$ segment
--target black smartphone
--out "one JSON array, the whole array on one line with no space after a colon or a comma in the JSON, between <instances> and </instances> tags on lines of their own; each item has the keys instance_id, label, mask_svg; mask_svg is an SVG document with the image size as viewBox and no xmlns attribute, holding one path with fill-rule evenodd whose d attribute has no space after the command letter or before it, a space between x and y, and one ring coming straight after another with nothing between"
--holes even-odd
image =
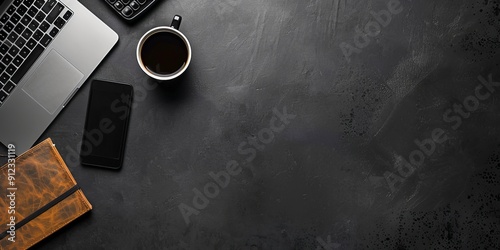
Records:
<instances>
[{"instance_id":1,"label":"black smartphone","mask_svg":"<svg viewBox=\"0 0 500 250\"><path fill-rule=\"evenodd\" d=\"M85 125L80 153L81 163L86 165L117 169L121 168L123 161L132 103L133 95L133 87L127 84L98 80L92 80L91 87L86 116Z\"/></svg>"}]
</instances>

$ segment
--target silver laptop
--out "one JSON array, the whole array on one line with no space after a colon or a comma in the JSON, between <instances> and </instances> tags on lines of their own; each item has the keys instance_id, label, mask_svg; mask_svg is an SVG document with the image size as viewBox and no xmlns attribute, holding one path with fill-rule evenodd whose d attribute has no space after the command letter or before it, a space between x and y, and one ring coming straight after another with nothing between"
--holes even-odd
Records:
<instances>
[{"instance_id":1,"label":"silver laptop","mask_svg":"<svg viewBox=\"0 0 500 250\"><path fill-rule=\"evenodd\" d=\"M46 129L77 91L118 40L118 35L76 0L0 0L0 142L5 145L15 144L17 154L21 154L30 148Z\"/></svg>"}]
</instances>

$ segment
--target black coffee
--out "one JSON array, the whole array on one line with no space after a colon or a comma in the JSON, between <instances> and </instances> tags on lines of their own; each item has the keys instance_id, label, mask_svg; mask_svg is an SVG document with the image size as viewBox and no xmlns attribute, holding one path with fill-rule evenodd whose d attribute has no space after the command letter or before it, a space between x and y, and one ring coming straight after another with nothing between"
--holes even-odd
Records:
<instances>
[{"instance_id":1,"label":"black coffee","mask_svg":"<svg viewBox=\"0 0 500 250\"><path fill-rule=\"evenodd\" d=\"M142 62L147 69L152 72L157 74L166 75L172 74L183 68L188 59L188 53L186 45L182 39L175 34L168 32L160 32L152 35L144 42L141 53Z\"/></svg>"}]
</instances>

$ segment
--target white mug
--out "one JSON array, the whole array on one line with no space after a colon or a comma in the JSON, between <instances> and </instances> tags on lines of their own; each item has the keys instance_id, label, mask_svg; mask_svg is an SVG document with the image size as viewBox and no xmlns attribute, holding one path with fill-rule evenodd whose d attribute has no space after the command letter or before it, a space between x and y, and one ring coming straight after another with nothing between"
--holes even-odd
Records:
<instances>
[{"instance_id":1,"label":"white mug","mask_svg":"<svg viewBox=\"0 0 500 250\"><path fill-rule=\"evenodd\" d=\"M174 79L178 77L185 72L191 62L192 52L190 44L188 40L184 34L178 30L182 19L180 15L175 15L170 26L162 26L154 28L150 30L143 35L139 41L137 48L136 54L138 63L141 68L146 74L155 79L161 81L165 81ZM145 65L143 57L148 56L143 54L144 45L148 46L146 43L151 36L160 33L164 33L164 32L176 35L183 43L185 47L187 55L182 57L186 57L178 61L178 63L183 63L179 68L172 72L167 73L163 72L158 72L158 70L151 69ZM163 66L157 63L155 68L159 69ZM162 58L164 57L158 59L165 61L170 59L168 58ZM148 53L152 53L151 48L147 48ZM152 56L156 56L159 54L155 54ZM169 46L167 43L165 46Z\"/></svg>"}]
</instances>

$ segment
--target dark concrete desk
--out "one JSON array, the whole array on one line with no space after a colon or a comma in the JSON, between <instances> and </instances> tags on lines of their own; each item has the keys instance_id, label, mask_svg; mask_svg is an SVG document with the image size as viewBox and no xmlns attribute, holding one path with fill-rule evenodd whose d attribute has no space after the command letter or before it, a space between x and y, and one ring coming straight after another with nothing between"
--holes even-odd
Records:
<instances>
[{"instance_id":1,"label":"dark concrete desk","mask_svg":"<svg viewBox=\"0 0 500 250\"><path fill-rule=\"evenodd\" d=\"M43 136L53 138L94 208L91 212L38 245L39 249L435 249L500 248L500 138L500 88L491 82L500 81L500 11L498 1L485 0L421 1L401 0L400 4L389 1L231 0L197 1L165 0L136 25L126 25L100 1L81 1L120 35L119 43L91 77L131 83L136 91L124 166L119 172L83 167L71 157L81 139L90 84L86 84ZM193 62L183 78L170 86L159 86L140 71L135 58L136 44L144 32L155 26L169 24L174 14L183 15L181 30L190 39L193 49ZM281 120L284 109L292 116ZM211 175L221 175L218 185Z\"/></svg>"}]
</instances>

